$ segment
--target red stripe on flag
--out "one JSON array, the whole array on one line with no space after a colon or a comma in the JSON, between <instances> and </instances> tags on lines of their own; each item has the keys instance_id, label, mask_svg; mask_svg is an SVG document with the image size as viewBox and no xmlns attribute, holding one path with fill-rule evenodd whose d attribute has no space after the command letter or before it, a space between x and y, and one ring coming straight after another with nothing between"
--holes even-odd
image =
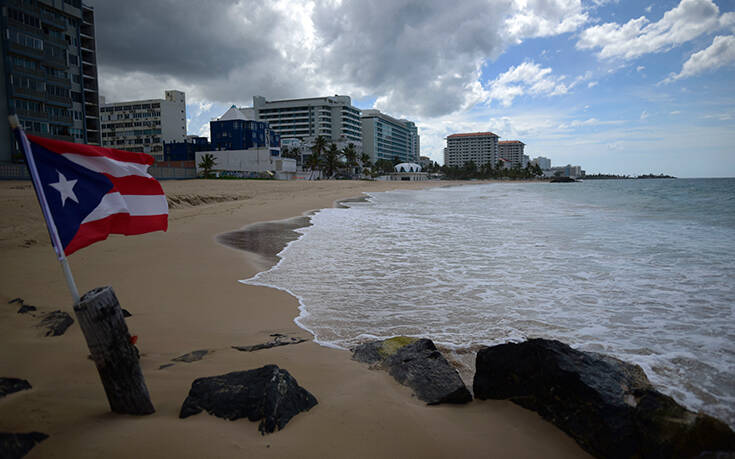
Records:
<instances>
[{"instance_id":1,"label":"red stripe on flag","mask_svg":"<svg viewBox=\"0 0 735 459\"><path fill-rule=\"evenodd\" d=\"M166 231L168 226L168 215L138 216L131 216L126 213L119 213L97 220L82 224L72 240L69 242L64 251L67 256L82 248L107 238L109 234L113 234L136 235L156 231Z\"/></svg>"},{"instance_id":2,"label":"red stripe on flag","mask_svg":"<svg viewBox=\"0 0 735 459\"><path fill-rule=\"evenodd\" d=\"M108 193L117 192L123 195L163 195L164 193L160 184L157 180L151 177L146 177L133 175L120 177L115 177L109 174L103 174L113 183L113 187Z\"/></svg>"},{"instance_id":3,"label":"red stripe on flag","mask_svg":"<svg viewBox=\"0 0 735 459\"><path fill-rule=\"evenodd\" d=\"M38 144L50 151L60 154L70 153L88 156L101 156L106 157L120 161L151 165L154 163L154 158L148 154L118 150L83 144L74 143L44 138L31 135L26 135L32 142Z\"/></svg>"}]
</instances>

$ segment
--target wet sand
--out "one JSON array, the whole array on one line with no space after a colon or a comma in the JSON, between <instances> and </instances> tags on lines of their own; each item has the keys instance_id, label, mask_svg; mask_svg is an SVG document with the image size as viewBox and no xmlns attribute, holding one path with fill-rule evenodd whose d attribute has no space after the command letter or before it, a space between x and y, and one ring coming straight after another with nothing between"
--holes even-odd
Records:
<instances>
[{"instance_id":1,"label":"wet sand","mask_svg":"<svg viewBox=\"0 0 735 459\"><path fill-rule=\"evenodd\" d=\"M164 188L172 203L168 232L129 237L116 236L75 253L69 260L81 292L103 285L112 285L123 307L134 315L126 320L132 334L137 335L143 372L157 411L154 415L139 417L112 414L77 323L61 337L44 337L36 325L40 313L57 309L72 313L71 301L28 182L0 182L0 344L0 377L26 378L34 388L0 398L0 432L42 432L51 435L26 457L467 457L588 457L573 440L534 413L504 401L476 401L464 406L426 406L384 372L371 370L366 365L350 360L350 353L318 346L293 321L297 314L297 300L282 291L238 283L272 263L277 249L292 238L308 212L369 192L400 188L423 188L430 183L334 181L330 182L198 181L164 182ZM272 363L286 369L320 401L314 408L293 418L283 431L261 437L256 424L247 420L227 421L204 413L182 420L177 415L194 378L254 368ZM274 332L309 339L304 343L251 352L234 351L231 347L267 342ZM18 306L7 302L18 296L39 309L34 317L16 313ZM170 361L174 358L197 349L211 350L202 360L188 363ZM241 228L260 222L243 233ZM231 247L253 250L255 254Z\"/></svg>"}]
</instances>

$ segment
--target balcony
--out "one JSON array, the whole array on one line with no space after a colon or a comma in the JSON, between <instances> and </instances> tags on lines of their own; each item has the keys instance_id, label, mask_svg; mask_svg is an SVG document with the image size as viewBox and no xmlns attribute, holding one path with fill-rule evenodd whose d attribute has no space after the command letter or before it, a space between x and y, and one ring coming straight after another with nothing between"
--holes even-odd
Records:
<instances>
[{"instance_id":1,"label":"balcony","mask_svg":"<svg viewBox=\"0 0 735 459\"><path fill-rule=\"evenodd\" d=\"M13 42L8 41L8 49L18 54L31 57L38 59L44 59L44 51L30 47Z\"/></svg>"},{"instance_id":2,"label":"balcony","mask_svg":"<svg viewBox=\"0 0 735 459\"><path fill-rule=\"evenodd\" d=\"M16 109L16 113L20 118L24 119L29 118L42 119L46 119L47 114L43 112L30 110L20 109Z\"/></svg>"},{"instance_id":3,"label":"balcony","mask_svg":"<svg viewBox=\"0 0 735 459\"><path fill-rule=\"evenodd\" d=\"M50 25L56 28L61 29L65 29L66 25L65 21L60 17L44 9L41 9L40 13L41 22L44 24Z\"/></svg>"},{"instance_id":4,"label":"balcony","mask_svg":"<svg viewBox=\"0 0 735 459\"><path fill-rule=\"evenodd\" d=\"M68 124L72 124L73 122L71 115L59 115L49 114L48 116L50 121L51 121Z\"/></svg>"},{"instance_id":5,"label":"balcony","mask_svg":"<svg viewBox=\"0 0 735 459\"><path fill-rule=\"evenodd\" d=\"M43 91L29 88L21 88L12 86L12 93L15 95L20 95L32 98L36 100L43 100L47 94Z\"/></svg>"},{"instance_id":6,"label":"balcony","mask_svg":"<svg viewBox=\"0 0 735 459\"><path fill-rule=\"evenodd\" d=\"M13 73L20 73L44 78L47 74L38 68L34 69L30 69L19 65L13 64L11 68Z\"/></svg>"}]
</instances>

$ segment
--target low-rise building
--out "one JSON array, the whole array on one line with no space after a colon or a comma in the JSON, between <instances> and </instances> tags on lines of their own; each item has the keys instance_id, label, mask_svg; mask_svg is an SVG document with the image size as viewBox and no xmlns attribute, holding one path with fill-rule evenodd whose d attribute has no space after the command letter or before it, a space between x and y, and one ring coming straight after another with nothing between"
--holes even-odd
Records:
<instances>
[{"instance_id":1,"label":"low-rise building","mask_svg":"<svg viewBox=\"0 0 735 459\"><path fill-rule=\"evenodd\" d=\"M130 151L149 153L158 161L164 160L164 142L184 142L186 137L186 116L185 93L175 90L166 90L164 99L151 99L109 103L103 103L100 112L102 132L102 145L106 147Z\"/></svg>"}]
</instances>

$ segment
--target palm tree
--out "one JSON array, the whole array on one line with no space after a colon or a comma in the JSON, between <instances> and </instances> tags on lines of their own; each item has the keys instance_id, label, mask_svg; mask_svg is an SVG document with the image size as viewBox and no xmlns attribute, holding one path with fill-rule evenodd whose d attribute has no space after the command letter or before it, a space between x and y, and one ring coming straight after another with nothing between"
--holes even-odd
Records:
<instances>
[{"instance_id":1,"label":"palm tree","mask_svg":"<svg viewBox=\"0 0 735 459\"><path fill-rule=\"evenodd\" d=\"M203 171L204 178L210 178L211 171L216 165L216 161L214 155L210 153L206 153L201 157L201 161L198 165Z\"/></svg>"},{"instance_id":2,"label":"palm tree","mask_svg":"<svg viewBox=\"0 0 735 459\"><path fill-rule=\"evenodd\" d=\"M322 153L326 150L327 140L322 136L318 136L315 140L313 145L310 148L312 152L305 165L312 171L312 176L314 171L320 168L322 161Z\"/></svg>"},{"instance_id":3,"label":"palm tree","mask_svg":"<svg viewBox=\"0 0 735 459\"><path fill-rule=\"evenodd\" d=\"M331 178L339 166L340 164L340 157L341 155L338 148L337 148L336 144L332 143L326 153L323 160L322 165L322 170L327 178Z\"/></svg>"},{"instance_id":4,"label":"palm tree","mask_svg":"<svg viewBox=\"0 0 735 459\"><path fill-rule=\"evenodd\" d=\"M342 154L346 160L346 164L349 172L348 173L349 177L352 178L355 171L355 169L358 165L357 156L357 152L354 144L350 143L343 149Z\"/></svg>"},{"instance_id":5,"label":"palm tree","mask_svg":"<svg viewBox=\"0 0 735 459\"><path fill-rule=\"evenodd\" d=\"M360 161L362 169L366 169L364 168L371 169L372 167L372 163L371 163L369 154L365 153L363 153L360 157Z\"/></svg>"}]
</instances>

